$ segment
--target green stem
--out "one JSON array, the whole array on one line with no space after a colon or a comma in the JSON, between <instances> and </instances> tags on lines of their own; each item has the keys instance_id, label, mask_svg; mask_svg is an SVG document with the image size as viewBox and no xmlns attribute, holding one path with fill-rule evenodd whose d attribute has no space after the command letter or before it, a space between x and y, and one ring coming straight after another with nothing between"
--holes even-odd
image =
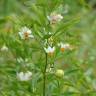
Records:
<instances>
[{"instance_id":1,"label":"green stem","mask_svg":"<svg viewBox=\"0 0 96 96\"><path fill-rule=\"evenodd\" d=\"M46 94L46 70L48 62L47 61L48 61L47 54L48 53L45 53L46 57L46 61L44 69L43 76L43 81L44 79L43 84L43 96L47 95Z\"/></svg>"}]
</instances>

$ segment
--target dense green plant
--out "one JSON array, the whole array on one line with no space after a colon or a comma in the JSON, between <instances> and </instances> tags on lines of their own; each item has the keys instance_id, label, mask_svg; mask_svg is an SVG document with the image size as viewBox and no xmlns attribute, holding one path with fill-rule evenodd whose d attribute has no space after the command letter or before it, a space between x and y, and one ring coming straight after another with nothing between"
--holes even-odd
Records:
<instances>
[{"instance_id":1,"label":"dense green plant","mask_svg":"<svg viewBox=\"0 0 96 96\"><path fill-rule=\"evenodd\" d=\"M96 92L96 86L95 77L93 73L93 69L91 64L94 64L95 60L95 40L94 35L96 35L95 30L96 21L94 16L95 12L93 12L90 14L92 10L90 6L86 4L85 0L72 0L74 1L68 0L27 0L29 1L23 0L1 0L1 5L4 6L0 12L1 13L0 20L0 48L1 46L0 55L0 82L1 80L0 89L0 95L3 96L60 96L95 96ZM93 33L92 35L89 30ZM89 27L91 25L92 29ZM93 47L93 49L90 48Z\"/></svg>"}]
</instances>

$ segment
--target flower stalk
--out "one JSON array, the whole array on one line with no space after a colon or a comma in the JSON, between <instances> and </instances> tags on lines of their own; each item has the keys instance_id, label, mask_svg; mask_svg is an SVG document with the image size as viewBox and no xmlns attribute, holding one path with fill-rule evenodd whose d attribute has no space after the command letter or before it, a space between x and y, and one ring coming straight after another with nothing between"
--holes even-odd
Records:
<instances>
[{"instance_id":1,"label":"flower stalk","mask_svg":"<svg viewBox=\"0 0 96 96\"><path fill-rule=\"evenodd\" d=\"M46 71L48 63L48 55L49 54L45 53L46 62L44 67L43 78L43 96L46 96Z\"/></svg>"}]
</instances>

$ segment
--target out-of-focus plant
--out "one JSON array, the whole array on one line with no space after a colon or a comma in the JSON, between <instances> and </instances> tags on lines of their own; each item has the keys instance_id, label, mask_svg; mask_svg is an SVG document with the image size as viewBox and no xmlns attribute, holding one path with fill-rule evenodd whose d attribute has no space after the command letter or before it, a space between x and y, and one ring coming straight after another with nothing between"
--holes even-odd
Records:
<instances>
[{"instance_id":1,"label":"out-of-focus plant","mask_svg":"<svg viewBox=\"0 0 96 96\"><path fill-rule=\"evenodd\" d=\"M91 44L88 40L94 36L89 33L87 33L91 35L89 36L82 32L85 30L83 30L82 25L83 27L85 23L87 27L88 26L86 20L80 22L80 17L83 18L90 11L87 10L92 10L88 4L86 4L85 0L73 0L73 2L69 0L27 0L29 1L23 0L20 1L16 0L8 0L6 3L6 0L1 0L4 5L4 11L0 10L2 14L0 17L0 29L1 27L0 34L0 43L1 51L0 49L1 54L0 63L1 63L0 67L0 75L2 80L0 81L2 82L0 91L2 96L24 96L22 95L28 96L32 95L33 96L80 96L78 95L84 96L91 95L95 96L95 92L94 91L95 87L90 84L92 80L90 79L95 78L90 75L92 72L91 68L87 70L88 71L83 70L82 65L83 63L87 63L86 57L88 57L89 46L91 46ZM73 27L79 20L80 24L77 24L76 27ZM95 56L91 57L90 57L93 61L94 57ZM95 27L93 27L92 30L95 30ZM95 84L95 79L94 81L92 84ZM82 12L82 15L79 13ZM82 11L80 10L82 7ZM91 60L89 60L90 62L91 64ZM82 46L84 47L79 47Z\"/></svg>"}]
</instances>

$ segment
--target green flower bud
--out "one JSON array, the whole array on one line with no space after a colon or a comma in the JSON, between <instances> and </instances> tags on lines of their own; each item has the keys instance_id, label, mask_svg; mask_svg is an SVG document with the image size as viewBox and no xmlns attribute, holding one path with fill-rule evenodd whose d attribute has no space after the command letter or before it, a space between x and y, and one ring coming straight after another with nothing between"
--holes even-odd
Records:
<instances>
[{"instance_id":1,"label":"green flower bud","mask_svg":"<svg viewBox=\"0 0 96 96\"><path fill-rule=\"evenodd\" d=\"M63 77L64 75L64 71L62 69L58 69L57 71L56 69L55 75L59 77Z\"/></svg>"}]
</instances>

